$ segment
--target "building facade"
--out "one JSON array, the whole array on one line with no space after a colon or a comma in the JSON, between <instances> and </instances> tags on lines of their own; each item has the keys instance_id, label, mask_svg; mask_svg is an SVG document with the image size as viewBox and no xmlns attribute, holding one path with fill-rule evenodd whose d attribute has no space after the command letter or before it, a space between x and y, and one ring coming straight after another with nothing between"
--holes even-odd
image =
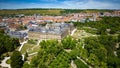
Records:
<instances>
[{"instance_id":1,"label":"building facade","mask_svg":"<svg viewBox=\"0 0 120 68\"><path fill-rule=\"evenodd\" d=\"M31 29L28 31L28 35L29 39L41 40L45 40L54 39L60 40L70 34L71 32L74 28L73 24L69 23L65 24L67 23L56 23L58 24L55 23L53 24L48 24L43 28L44 27L39 28L41 27L37 28L37 26L35 29Z\"/></svg>"}]
</instances>

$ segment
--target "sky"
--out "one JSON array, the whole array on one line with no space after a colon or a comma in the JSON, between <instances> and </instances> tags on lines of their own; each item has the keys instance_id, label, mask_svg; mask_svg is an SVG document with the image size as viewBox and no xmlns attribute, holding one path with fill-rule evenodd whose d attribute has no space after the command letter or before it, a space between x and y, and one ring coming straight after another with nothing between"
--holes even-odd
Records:
<instances>
[{"instance_id":1,"label":"sky","mask_svg":"<svg viewBox=\"0 0 120 68\"><path fill-rule=\"evenodd\" d=\"M120 9L120 0L0 0L0 9L17 9L32 8L56 8L71 9Z\"/></svg>"}]
</instances>

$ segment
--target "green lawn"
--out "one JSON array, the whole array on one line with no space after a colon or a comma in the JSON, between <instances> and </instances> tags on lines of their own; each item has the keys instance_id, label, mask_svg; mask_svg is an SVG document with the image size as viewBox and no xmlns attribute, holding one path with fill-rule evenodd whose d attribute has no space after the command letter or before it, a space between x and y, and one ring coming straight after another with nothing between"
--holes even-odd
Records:
<instances>
[{"instance_id":1,"label":"green lawn","mask_svg":"<svg viewBox=\"0 0 120 68\"><path fill-rule=\"evenodd\" d=\"M40 46L36 46L36 45L30 49L33 49L27 53L31 53L38 52L40 48Z\"/></svg>"},{"instance_id":2,"label":"green lawn","mask_svg":"<svg viewBox=\"0 0 120 68\"><path fill-rule=\"evenodd\" d=\"M10 64L11 60L9 59L5 62L8 64Z\"/></svg>"},{"instance_id":3,"label":"green lawn","mask_svg":"<svg viewBox=\"0 0 120 68\"><path fill-rule=\"evenodd\" d=\"M24 45L21 50L21 53L24 54L26 52L28 52L28 54L36 52L38 52L40 47L33 44L29 44L28 43L24 44Z\"/></svg>"},{"instance_id":4,"label":"green lawn","mask_svg":"<svg viewBox=\"0 0 120 68\"><path fill-rule=\"evenodd\" d=\"M93 35L94 34L88 33L84 30L77 30L73 35L72 37L78 39L88 37Z\"/></svg>"},{"instance_id":5,"label":"green lawn","mask_svg":"<svg viewBox=\"0 0 120 68\"><path fill-rule=\"evenodd\" d=\"M78 27L79 30L83 30L87 32L87 33L96 34L97 33L97 29L89 27L84 27L80 28Z\"/></svg>"},{"instance_id":6,"label":"green lawn","mask_svg":"<svg viewBox=\"0 0 120 68\"><path fill-rule=\"evenodd\" d=\"M28 40L28 44L31 44L36 45L38 41L39 40L35 40L32 39Z\"/></svg>"}]
</instances>

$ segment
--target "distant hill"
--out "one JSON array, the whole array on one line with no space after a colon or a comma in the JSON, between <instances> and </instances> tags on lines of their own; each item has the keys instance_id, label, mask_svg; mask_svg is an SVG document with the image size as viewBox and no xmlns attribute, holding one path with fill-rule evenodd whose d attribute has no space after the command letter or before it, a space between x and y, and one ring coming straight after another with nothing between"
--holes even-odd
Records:
<instances>
[{"instance_id":1,"label":"distant hill","mask_svg":"<svg viewBox=\"0 0 120 68\"><path fill-rule=\"evenodd\" d=\"M102 9L83 9L85 10L81 9L58 9L48 8L50 9L44 8L33 8L29 9L6 9L0 10L0 16L4 16L13 15L20 14L31 15L35 14L48 15L58 15L65 14L74 13L87 12L105 12L106 11L111 12L114 10Z\"/></svg>"}]
</instances>

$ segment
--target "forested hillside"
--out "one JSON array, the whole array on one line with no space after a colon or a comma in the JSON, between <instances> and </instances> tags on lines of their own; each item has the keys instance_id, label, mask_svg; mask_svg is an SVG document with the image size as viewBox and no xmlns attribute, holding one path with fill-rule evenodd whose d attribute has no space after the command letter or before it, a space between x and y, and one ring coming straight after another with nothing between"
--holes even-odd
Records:
<instances>
[{"instance_id":1,"label":"forested hillside","mask_svg":"<svg viewBox=\"0 0 120 68\"><path fill-rule=\"evenodd\" d=\"M101 10L93 9L95 10L88 9L84 10L76 9L17 9L11 10L7 9L9 10L0 10L0 16L15 16L16 14L20 14L31 15L35 14L46 15L54 15L52 16L59 15L63 15L71 13L75 13L86 12L104 12L109 11L107 12L111 12L114 10Z\"/></svg>"}]
</instances>

